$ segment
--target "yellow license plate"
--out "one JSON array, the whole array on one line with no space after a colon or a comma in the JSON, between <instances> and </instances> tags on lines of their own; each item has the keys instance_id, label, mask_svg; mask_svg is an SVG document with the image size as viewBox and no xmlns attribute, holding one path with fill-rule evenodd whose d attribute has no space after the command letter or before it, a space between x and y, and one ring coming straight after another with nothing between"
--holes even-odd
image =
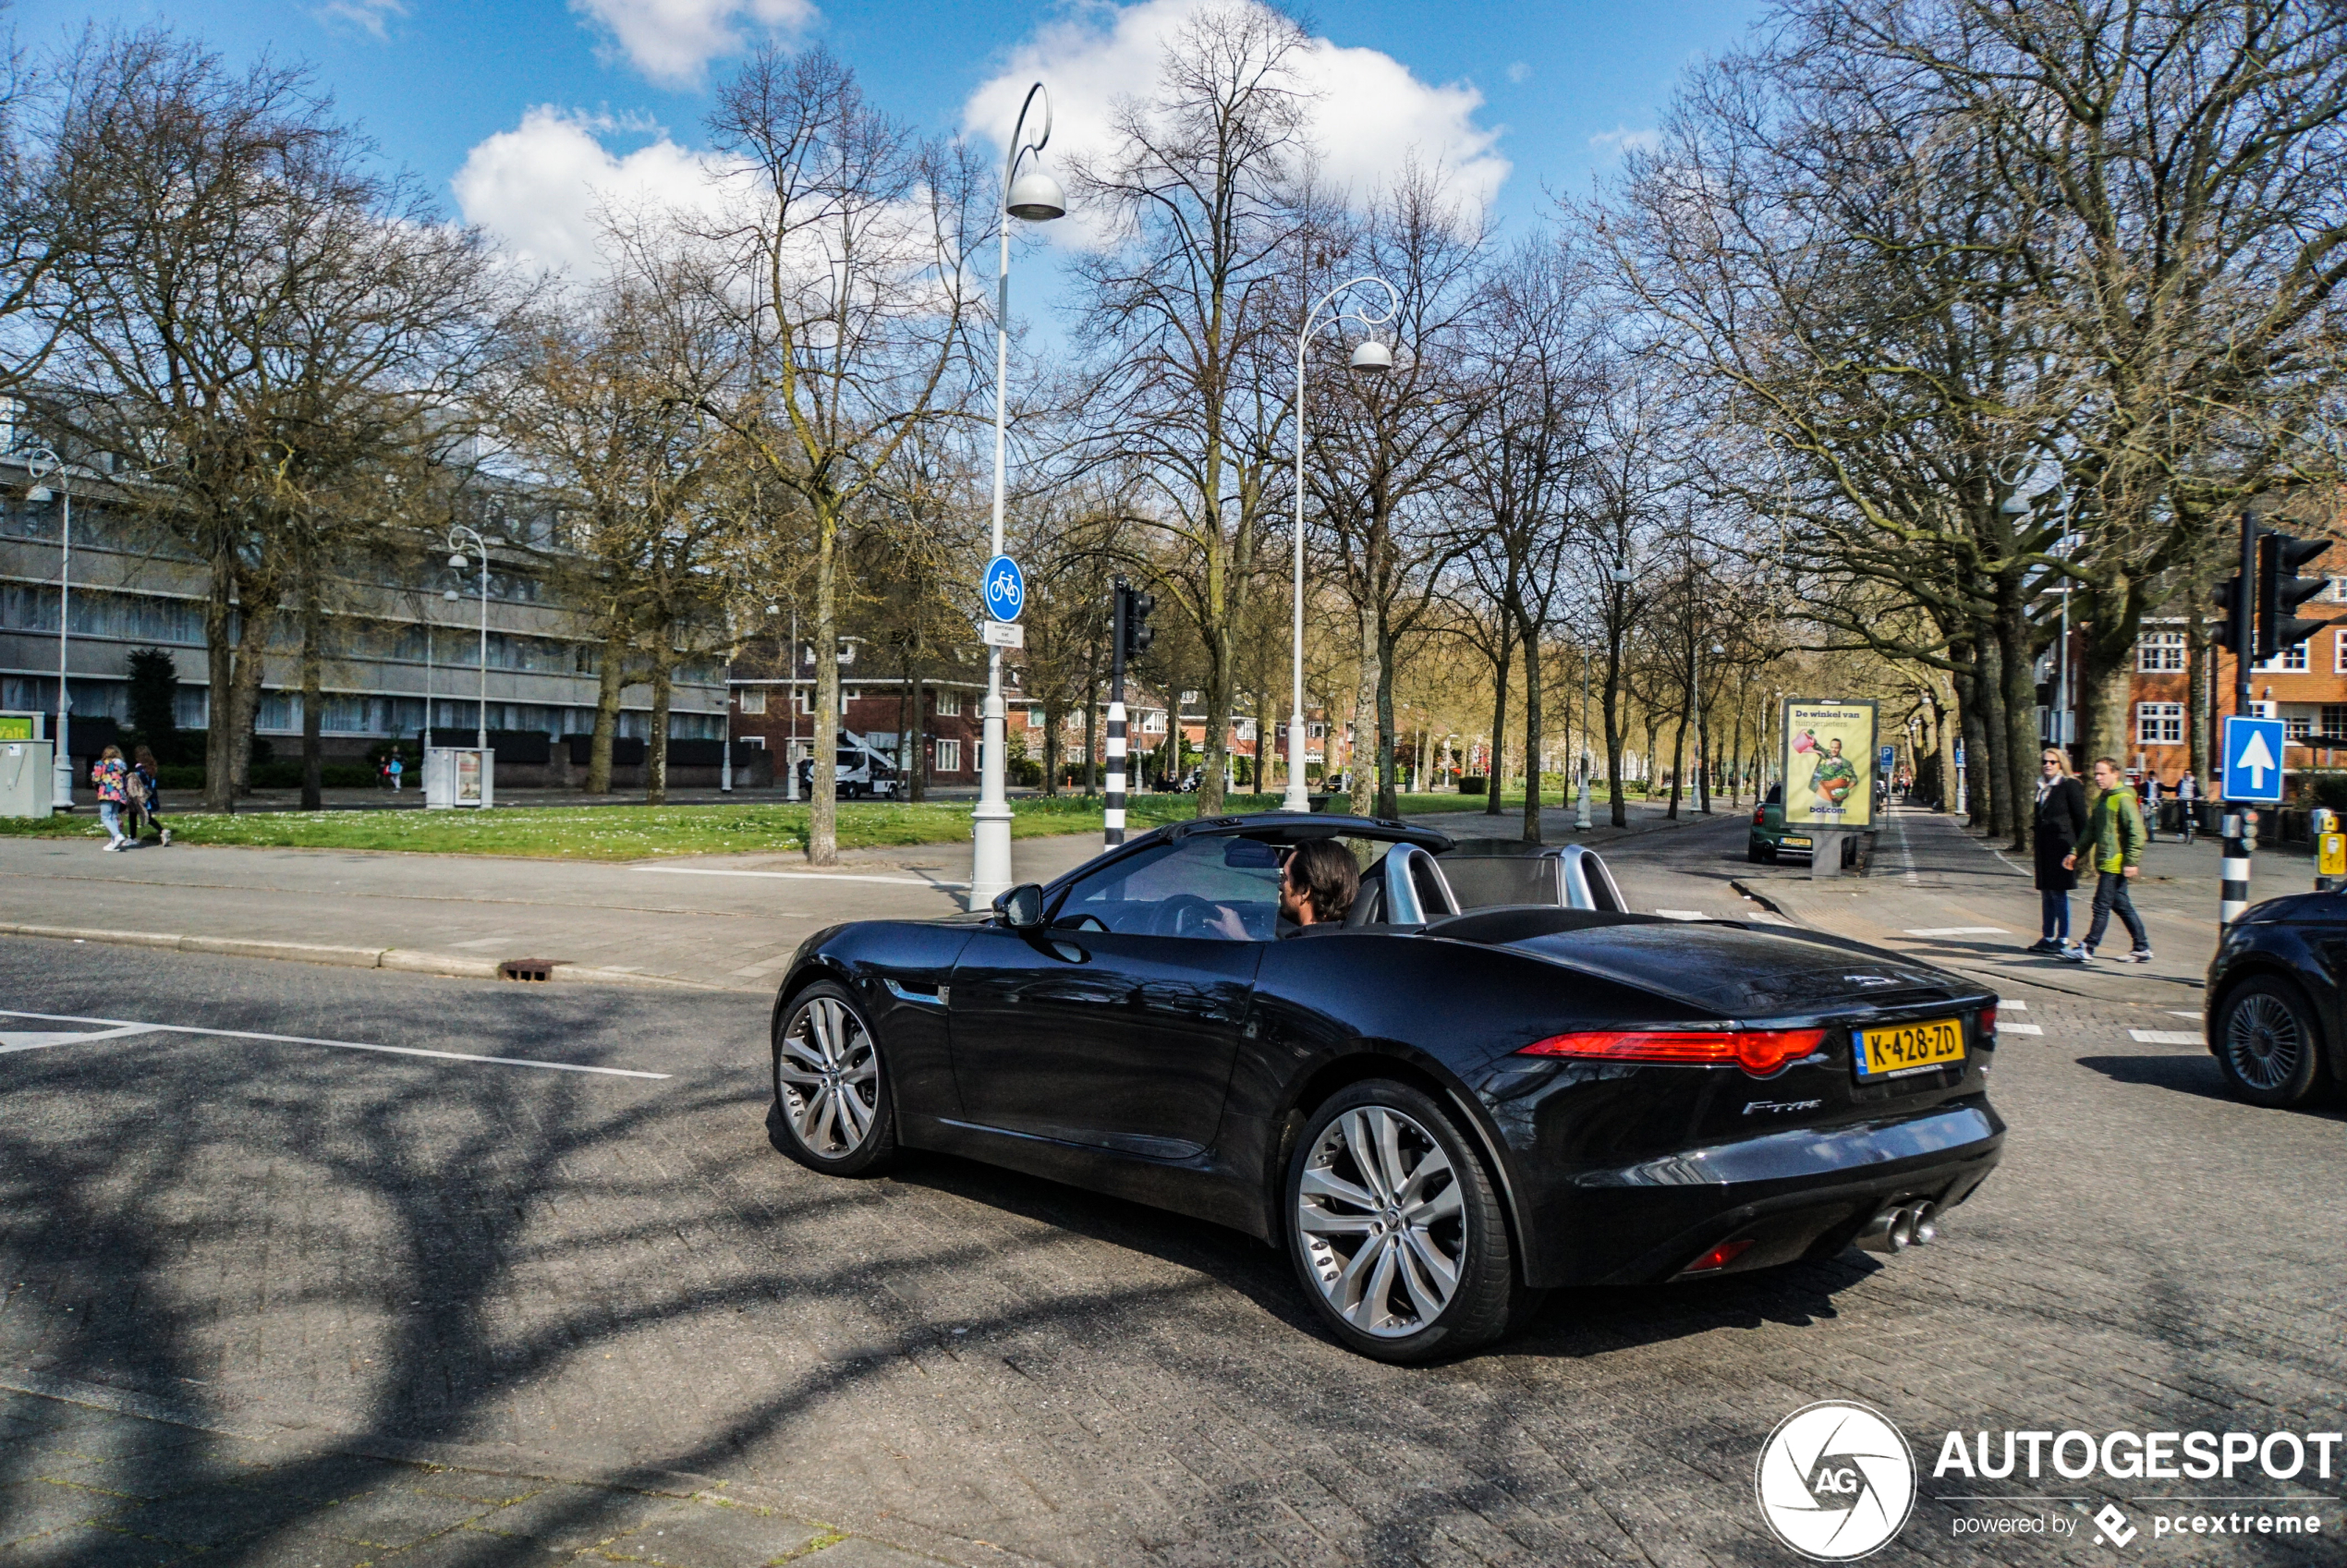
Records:
<instances>
[{"instance_id":1,"label":"yellow license plate","mask_svg":"<svg viewBox=\"0 0 2347 1568\"><path fill-rule=\"evenodd\" d=\"M1812 840L1806 836L1785 835L1781 842L1784 847L1800 848L1812 848Z\"/></svg>"},{"instance_id":2,"label":"yellow license plate","mask_svg":"<svg viewBox=\"0 0 2347 1568\"><path fill-rule=\"evenodd\" d=\"M1929 1070L1946 1063L1962 1061L1965 1053L1961 1021L1948 1018L1864 1030L1860 1034L1855 1067L1861 1079L1875 1079Z\"/></svg>"}]
</instances>

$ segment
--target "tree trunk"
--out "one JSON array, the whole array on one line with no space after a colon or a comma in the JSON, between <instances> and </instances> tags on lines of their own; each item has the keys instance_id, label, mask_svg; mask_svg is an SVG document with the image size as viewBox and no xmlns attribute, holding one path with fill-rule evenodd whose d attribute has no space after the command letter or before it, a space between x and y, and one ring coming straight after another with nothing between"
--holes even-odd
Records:
<instances>
[{"instance_id":1,"label":"tree trunk","mask_svg":"<svg viewBox=\"0 0 2347 1568\"><path fill-rule=\"evenodd\" d=\"M1937 809L1946 814L1955 811L1955 750L1961 725L1952 680L1943 675L1934 697L1939 709L1936 725L1941 797Z\"/></svg>"},{"instance_id":2,"label":"tree trunk","mask_svg":"<svg viewBox=\"0 0 2347 1568\"><path fill-rule=\"evenodd\" d=\"M2013 849L2025 855L2029 849L2035 811L2019 808L2019 802L2034 801L2036 769L2032 763L2039 747L2036 731L2035 645L2017 575L2009 579L2000 579L1998 631L2004 699L2003 766L1999 775L2005 797L2015 804L2008 823Z\"/></svg>"},{"instance_id":3,"label":"tree trunk","mask_svg":"<svg viewBox=\"0 0 2347 1568\"><path fill-rule=\"evenodd\" d=\"M1379 749L1377 816L1389 820L1399 818L1394 752L1399 740L1394 719L1393 683L1394 650L1392 634L1380 625L1379 642L1379 681L1377 698Z\"/></svg>"},{"instance_id":4,"label":"tree trunk","mask_svg":"<svg viewBox=\"0 0 2347 1568\"><path fill-rule=\"evenodd\" d=\"M1523 817L1523 841L1534 844L1542 844L1540 750L1543 739L1541 676L1541 655L1536 629L1526 624L1526 617L1518 614L1517 631L1523 649L1526 687L1525 765L1526 794Z\"/></svg>"},{"instance_id":5,"label":"tree trunk","mask_svg":"<svg viewBox=\"0 0 2347 1568\"><path fill-rule=\"evenodd\" d=\"M1689 707L1682 704L1674 728L1673 754L1667 819L1675 820L1679 817L1685 758L1685 747L1689 724Z\"/></svg>"},{"instance_id":6,"label":"tree trunk","mask_svg":"<svg viewBox=\"0 0 2347 1568\"><path fill-rule=\"evenodd\" d=\"M1495 696L1490 748L1486 762L1487 794L1484 814L1498 817L1504 811L1502 800L1503 772L1502 759L1514 639L1512 628L1503 610L1498 630L1498 650L1494 659Z\"/></svg>"},{"instance_id":7,"label":"tree trunk","mask_svg":"<svg viewBox=\"0 0 2347 1568\"><path fill-rule=\"evenodd\" d=\"M239 581L239 632L231 693L231 776L235 790L239 796L249 793L251 752L265 667L265 652L274 604L247 579Z\"/></svg>"},{"instance_id":8,"label":"tree trunk","mask_svg":"<svg viewBox=\"0 0 2347 1568\"><path fill-rule=\"evenodd\" d=\"M1100 752L1100 715L1098 667L1096 660L1088 665L1087 699L1085 705L1085 731L1084 795L1088 799L1098 792Z\"/></svg>"},{"instance_id":9,"label":"tree trunk","mask_svg":"<svg viewBox=\"0 0 2347 1568\"><path fill-rule=\"evenodd\" d=\"M587 793L608 794L612 791L613 754L625 686L625 667L628 643L624 634L620 614L615 608L611 612L601 650L597 702L590 746Z\"/></svg>"},{"instance_id":10,"label":"tree trunk","mask_svg":"<svg viewBox=\"0 0 2347 1568\"><path fill-rule=\"evenodd\" d=\"M1989 834L2002 839L2012 832L2012 804L2003 754L2008 744L2003 684L2003 661L1991 628L1985 628L1976 643L1977 673L1975 683L1976 707L1980 714L1982 749L1978 757L1970 759L1972 784L1984 796L1985 815L1976 811L1975 821L1984 821Z\"/></svg>"},{"instance_id":11,"label":"tree trunk","mask_svg":"<svg viewBox=\"0 0 2347 1568\"><path fill-rule=\"evenodd\" d=\"M213 557L204 614L208 688L204 810L226 814L235 810L232 711L235 646L231 637L234 621L234 554L225 551Z\"/></svg>"},{"instance_id":12,"label":"tree trunk","mask_svg":"<svg viewBox=\"0 0 2347 1568\"><path fill-rule=\"evenodd\" d=\"M2206 619L2196 602L2191 607L2187 634L2186 772L2196 780L2207 779L2206 760L2213 750L2213 733L2207 693L2208 670L2210 663L2209 632Z\"/></svg>"},{"instance_id":13,"label":"tree trunk","mask_svg":"<svg viewBox=\"0 0 2347 1568\"><path fill-rule=\"evenodd\" d=\"M1354 713L1354 749L1348 770L1348 808L1354 816L1371 816L1375 798L1374 769L1363 765L1373 759L1376 748L1376 718L1380 670L1375 610L1366 600L1356 609L1359 650Z\"/></svg>"},{"instance_id":14,"label":"tree trunk","mask_svg":"<svg viewBox=\"0 0 2347 1568\"><path fill-rule=\"evenodd\" d=\"M302 706L302 765L301 807L306 811L322 810L322 618L315 566L304 571L300 630L300 677Z\"/></svg>"},{"instance_id":15,"label":"tree trunk","mask_svg":"<svg viewBox=\"0 0 2347 1568\"><path fill-rule=\"evenodd\" d=\"M663 625L653 628L657 640L653 649L651 675L652 704L646 762L647 804L653 807L666 804L667 761L674 659L670 628Z\"/></svg>"},{"instance_id":16,"label":"tree trunk","mask_svg":"<svg viewBox=\"0 0 2347 1568\"><path fill-rule=\"evenodd\" d=\"M1046 797L1056 797L1060 792L1060 737L1064 711L1055 703L1046 702L1042 710L1044 716L1044 762L1043 793Z\"/></svg>"},{"instance_id":17,"label":"tree trunk","mask_svg":"<svg viewBox=\"0 0 2347 1568\"><path fill-rule=\"evenodd\" d=\"M825 868L837 864L836 756L840 731L837 597L837 517L825 510L818 510L814 637L817 689L807 853L810 864Z\"/></svg>"},{"instance_id":18,"label":"tree trunk","mask_svg":"<svg viewBox=\"0 0 2347 1568\"><path fill-rule=\"evenodd\" d=\"M930 705L925 672L917 665L908 666L907 684L911 693L912 710L909 730L904 729L900 720L899 755L910 802L925 802L927 796L929 763L927 726Z\"/></svg>"},{"instance_id":19,"label":"tree trunk","mask_svg":"<svg viewBox=\"0 0 2347 1568\"><path fill-rule=\"evenodd\" d=\"M1956 676L1958 729L1964 756L1961 775L1967 830L1985 825L1993 791L1984 786L1988 772L1983 760L1987 755L1987 729L1978 695L1985 683L1970 673Z\"/></svg>"}]
</instances>

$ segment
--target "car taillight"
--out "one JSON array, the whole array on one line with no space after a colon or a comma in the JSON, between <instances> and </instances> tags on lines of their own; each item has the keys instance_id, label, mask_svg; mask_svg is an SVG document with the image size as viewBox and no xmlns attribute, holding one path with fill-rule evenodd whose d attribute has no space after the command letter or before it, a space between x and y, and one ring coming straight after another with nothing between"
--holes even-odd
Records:
<instances>
[{"instance_id":1,"label":"car taillight","mask_svg":"<svg viewBox=\"0 0 2347 1568\"><path fill-rule=\"evenodd\" d=\"M1996 1033L1998 1021L1998 1006L1993 1003L1981 1010L1978 1027L1981 1037L1991 1037Z\"/></svg>"},{"instance_id":2,"label":"car taillight","mask_svg":"<svg viewBox=\"0 0 2347 1568\"><path fill-rule=\"evenodd\" d=\"M1754 827L1765 826L1765 806L1756 807L1751 821Z\"/></svg>"},{"instance_id":3,"label":"car taillight","mask_svg":"<svg viewBox=\"0 0 2347 1568\"><path fill-rule=\"evenodd\" d=\"M1820 1049L1827 1031L1821 1028L1776 1030L1695 1031L1601 1030L1558 1034L1521 1049L1518 1054L1607 1061L1716 1065L1735 1064L1753 1076L1766 1076Z\"/></svg>"}]
</instances>

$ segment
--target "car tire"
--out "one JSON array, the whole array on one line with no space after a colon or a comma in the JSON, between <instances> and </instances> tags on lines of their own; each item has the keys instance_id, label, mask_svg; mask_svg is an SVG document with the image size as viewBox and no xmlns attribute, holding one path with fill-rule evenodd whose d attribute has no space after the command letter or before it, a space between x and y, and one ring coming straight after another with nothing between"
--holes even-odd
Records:
<instances>
[{"instance_id":1,"label":"car tire","mask_svg":"<svg viewBox=\"0 0 2347 1568\"><path fill-rule=\"evenodd\" d=\"M2292 1109L2309 1103L2325 1088L2324 1041L2312 1006L2297 985L2278 977L2259 975L2228 991L2217 1014L2212 1041L2219 1064L2234 1094L2252 1104L2273 1109Z\"/></svg>"},{"instance_id":2,"label":"car tire","mask_svg":"<svg viewBox=\"0 0 2347 1568\"><path fill-rule=\"evenodd\" d=\"M770 1120L778 1148L803 1165L829 1175L850 1176L878 1173L894 1161L897 1150L892 1104L880 1042L851 992L837 983L821 980L797 994L773 1035L773 1098Z\"/></svg>"},{"instance_id":3,"label":"car tire","mask_svg":"<svg viewBox=\"0 0 2347 1568\"><path fill-rule=\"evenodd\" d=\"M1306 1298L1330 1332L1351 1350L1382 1362L1413 1363L1470 1352L1496 1340L1528 1317L1538 1302L1520 1280L1503 1207L1482 1160L1453 1113L1417 1088L1377 1078L1350 1086L1313 1111L1295 1146L1282 1187L1283 1230Z\"/></svg>"},{"instance_id":4,"label":"car tire","mask_svg":"<svg viewBox=\"0 0 2347 1568\"><path fill-rule=\"evenodd\" d=\"M1761 845L1755 844L1747 844L1747 862L1751 864L1765 864L1765 854Z\"/></svg>"}]
</instances>

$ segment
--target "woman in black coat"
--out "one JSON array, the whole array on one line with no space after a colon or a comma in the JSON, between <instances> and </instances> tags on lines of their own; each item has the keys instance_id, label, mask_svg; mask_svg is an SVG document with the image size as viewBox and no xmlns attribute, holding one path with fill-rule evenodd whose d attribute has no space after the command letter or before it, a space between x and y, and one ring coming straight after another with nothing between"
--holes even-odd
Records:
<instances>
[{"instance_id":1,"label":"woman in black coat","mask_svg":"<svg viewBox=\"0 0 2347 1568\"><path fill-rule=\"evenodd\" d=\"M2070 931L2068 894L2077 884L2077 872L2062 865L2084 837L2090 820L2083 785L2071 774L2064 751L2049 748L2042 753L2033 834L2035 883L2041 895L2041 938L2025 951L2058 954L2065 949Z\"/></svg>"}]
</instances>

